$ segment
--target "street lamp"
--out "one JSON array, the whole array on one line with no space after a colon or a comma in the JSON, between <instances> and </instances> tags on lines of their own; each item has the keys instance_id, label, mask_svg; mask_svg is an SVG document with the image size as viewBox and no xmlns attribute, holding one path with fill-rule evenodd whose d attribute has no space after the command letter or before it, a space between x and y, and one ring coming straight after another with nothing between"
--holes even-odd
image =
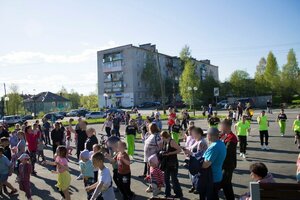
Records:
<instances>
[{"instance_id":1,"label":"street lamp","mask_svg":"<svg viewBox=\"0 0 300 200\"><path fill-rule=\"evenodd\" d=\"M108 95L109 94L105 93L103 95L105 99L105 110L107 110L107 101Z\"/></svg>"},{"instance_id":2,"label":"street lamp","mask_svg":"<svg viewBox=\"0 0 300 200\"><path fill-rule=\"evenodd\" d=\"M9 114L8 105L9 97L7 96L5 96L4 99L6 106L7 116Z\"/></svg>"},{"instance_id":3,"label":"street lamp","mask_svg":"<svg viewBox=\"0 0 300 200\"><path fill-rule=\"evenodd\" d=\"M190 87L190 86L186 89L189 89L187 90L192 92L192 99L193 111L195 117L195 110L194 97L194 92L198 90L198 88L196 87Z\"/></svg>"},{"instance_id":4,"label":"street lamp","mask_svg":"<svg viewBox=\"0 0 300 200\"><path fill-rule=\"evenodd\" d=\"M174 77L173 86L173 106L175 106L176 102L176 93L175 84L177 83L178 79L178 77L176 76Z\"/></svg>"}]
</instances>

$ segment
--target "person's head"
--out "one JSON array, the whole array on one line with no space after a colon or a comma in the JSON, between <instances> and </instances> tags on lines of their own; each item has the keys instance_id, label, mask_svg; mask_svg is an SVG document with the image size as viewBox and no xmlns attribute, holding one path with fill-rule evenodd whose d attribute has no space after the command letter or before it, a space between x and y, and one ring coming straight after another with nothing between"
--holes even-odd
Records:
<instances>
[{"instance_id":1,"label":"person's head","mask_svg":"<svg viewBox=\"0 0 300 200\"><path fill-rule=\"evenodd\" d=\"M117 130L112 129L110 132L112 136L115 136L117 132L115 131Z\"/></svg>"},{"instance_id":2,"label":"person's head","mask_svg":"<svg viewBox=\"0 0 300 200\"><path fill-rule=\"evenodd\" d=\"M256 181L260 180L266 177L268 173L268 170L265 164L260 162L256 162L258 163L254 163L250 165L250 174L251 178L255 180Z\"/></svg>"},{"instance_id":3,"label":"person's head","mask_svg":"<svg viewBox=\"0 0 300 200\"><path fill-rule=\"evenodd\" d=\"M284 114L284 109L281 109L281 114Z\"/></svg>"},{"instance_id":4,"label":"person's head","mask_svg":"<svg viewBox=\"0 0 300 200\"><path fill-rule=\"evenodd\" d=\"M96 152L94 155L93 153L92 160L94 167L99 169L100 167L100 169L104 167L104 159L105 159L104 155L100 152Z\"/></svg>"},{"instance_id":5,"label":"person's head","mask_svg":"<svg viewBox=\"0 0 300 200\"><path fill-rule=\"evenodd\" d=\"M101 150L101 146L98 144L94 144L93 147L93 152L95 153L100 151Z\"/></svg>"},{"instance_id":6,"label":"person's head","mask_svg":"<svg viewBox=\"0 0 300 200\"><path fill-rule=\"evenodd\" d=\"M135 120L134 119L130 119L129 123L131 124L129 125L135 125Z\"/></svg>"},{"instance_id":7,"label":"person's head","mask_svg":"<svg viewBox=\"0 0 300 200\"><path fill-rule=\"evenodd\" d=\"M265 110L261 111L261 116L265 116L265 111L263 111Z\"/></svg>"},{"instance_id":8,"label":"person's head","mask_svg":"<svg viewBox=\"0 0 300 200\"><path fill-rule=\"evenodd\" d=\"M95 136L96 130L93 128L88 128L86 131L86 133L89 138L93 136L94 134Z\"/></svg>"},{"instance_id":9,"label":"person's head","mask_svg":"<svg viewBox=\"0 0 300 200\"><path fill-rule=\"evenodd\" d=\"M197 127L196 127L191 130L191 134L196 141L198 141L202 139L202 137L204 137L205 136L203 130L201 128Z\"/></svg>"},{"instance_id":10,"label":"person's head","mask_svg":"<svg viewBox=\"0 0 300 200\"><path fill-rule=\"evenodd\" d=\"M87 121L83 120L81 120L79 124L79 125L82 130L86 130L87 124L88 124Z\"/></svg>"},{"instance_id":11,"label":"person's head","mask_svg":"<svg viewBox=\"0 0 300 200\"><path fill-rule=\"evenodd\" d=\"M81 151L80 156L80 158L83 162L87 162L89 160L90 156L89 151L88 150L85 150Z\"/></svg>"},{"instance_id":12,"label":"person's head","mask_svg":"<svg viewBox=\"0 0 300 200\"><path fill-rule=\"evenodd\" d=\"M39 120L36 120L35 123L38 124L39 124Z\"/></svg>"},{"instance_id":13,"label":"person's head","mask_svg":"<svg viewBox=\"0 0 300 200\"><path fill-rule=\"evenodd\" d=\"M20 129L20 124L18 123L16 124L15 125L15 129L18 130Z\"/></svg>"},{"instance_id":14,"label":"person's head","mask_svg":"<svg viewBox=\"0 0 300 200\"><path fill-rule=\"evenodd\" d=\"M247 118L247 117L248 116L244 115L242 117L242 122L245 123Z\"/></svg>"},{"instance_id":15,"label":"person's head","mask_svg":"<svg viewBox=\"0 0 300 200\"><path fill-rule=\"evenodd\" d=\"M26 127L28 126L28 122L26 121L22 124Z\"/></svg>"},{"instance_id":16,"label":"person's head","mask_svg":"<svg viewBox=\"0 0 300 200\"><path fill-rule=\"evenodd\" d=\"M153 123L150 123L149 128L151 134L154 134L159 132L159 128L158 128L157 124Z\"/></svg>"},{"instance_id":17,"label":"person's head","mask_svg":"<svg viewBox=\"0 0 300 200\"><path fill-rule=\"evenodd\" d=\"M225 119L221 122L220 127L220 129L223 133L227 133L231 132L232 121L229 119Z\"/></svg>"},{"instance_id":18,"label":"person's head","mask_svg":"<svg viewBox=\"0 0 300 200\"><path fill-rule=\"evenodd\" d=\"M78 123L79 123L83 120L82 119L80 116L78 119Z\"/></svg>"},{"instance_id":19,"label":"person's head","mask_svg":"<svg viewBox=\"0 0 300 200\"><path fill-rule=\"evenodd\" d=\"M189 135L193 137L192 132L194 128L195 130L195 126L189 126L186 132L186 135L189 136Z\"/></svg>"},{"instance_id":20,"label":"person's head","mask_svg":"<svg viewBox=\"0 0 300 200\"><path fill-rule=\"evenodd\" d=\"M32 125L31 127L30 125L25 128L25 133L29 133L32 132Z\"/></svg>"},{"instance_id":21,"label":"person's head","mask_svg":"<svg viewBox=\"0 0 300 200\"><path fill-rule=\"evenodd\" d=\"M22 131L18 131L17 136L20 140L23 139L24 139L24 132Z\"/></svg>"},{"instance_id":22,"label":"person's head","mask_svg":"<svg viewBox=\"0 0 300 200\"><path fill-rule=\"evenodd\" d=\"M217 117L218 113L216 112L214 112L214 117Z\"/></svg>"},{"instance_id":23,"label":"person's head","mask_svg":"<svg viewBox=\"0 0 300 200\"><path fill-rule=\"evenodd\" d=\"M300 120L300 114L297 115L297 120Z\"/></svg>"},{"instance_id":24,"label":"person's head","mask_svg":"<svg viewBox=\"0 0 300 200\"><path fill-rule=\"evenodd\" d=\"M156 154L151 155L148 159L148 162L150 167L154 167L154 168L158 166L159 163L158 158Z\"/></svg>"},{"instance_id":25,"label":"person's head","mask_svg":"<svg viewBox=\"0 0 300 200\"><path fill-rule=\"evenodd\" d=\"M2 137L0 140L1 146L5 147L4 148L8 146L9 146L10 142L9 143L9 138L6 137Z\"/></svg>"},{"instance_id":26,"label":"person's head","mask_svg":"<svg viewBox=\"0 0 300 200\"><path fill-rule=\"evenodd\" d=\"M180 124L180 120L178 119L175 120L176 125L179 125Z\"/></svg>"},{"instance_id":27,"label":"person's head","mask_svg":"<svg viewBox=\"0 0 300 200\"><path fill-rule=\"evenodd\" d=\"M212 106L212 104L209 104L210 109Z\"/></svg>"},{"instance_id":28,"label":"person's head","mask_svg":"<svg viewBox=\"0 0 300 200\"><path fill-rule=\"evenodd\" d=\"M57 131L60 127L59 121L58 123L57 121L54 125L54 126Z\"/></svg>"},{"instance_id":29,"label":"person's head","mask_svg":"<svg viewBox=\"0 0 300 200\"><path fill-rule=\"evenodd\" d=\"M160 134L162 139L164 140L162 141L167 141L171 138L170 134L166 131L162 131Z\"/></svg>"},{"instance_id":30,"label":"person's head","mask_svg":"<svg viewBox=\"0 0 300 200\"><path fill-rule=\"evenodd\" d=\"M214 142L218 140L219 138L219 130L216 128L212 128L212 127L208 129L207 132L207 138L209 142Z\"/></svg>"},{"instance_id":31,"label":"person's head","mask_svg":"<svg viewBox=\"0 0 300 200\"><path fill-rule=\"evenodd\" d=\"M195 126L195 125L194 121L189 121L189 127L191 127Z\"/></svg>"},{"instance_id":32,"label":"person's head","mask_svg":"<svg viewBox=\"0 0 300 200\"><path fill-rule=\"evenodd\" d=\"M17 159L22 163L22 164L27 163L30 161L30 156L28 154L24 153Z\"/></svg>"},{"instance_id":33,"label":"person's head","mask_svg":"<svg viewBox=\"0 0 300 200\"><path fill-rule=\"evenodd\" d=\"M0 131L3 131L4 129L4 128L3 124L0 124Z\"/></svg>"},{"instance_id":34,"label":"person's head","mask_svg":"<svg viewBox=\"0 0 300 200\"><path fill-rule=\"evenodd\" d=\"M67 157L67 150L65 146L61 145L57 147L56 151L56 155L60 157L65 158Z\"/></svg>"},{"instance_id":35,"label":"person's head","mask_svg":"<svg viewBox=\"0 0 300 200\"><path fill-rule=\"evenodd\" d=\"M35 130L39 128L37 123L34 123L33 128Z\"/></svg>"},{"instance_id":36,"label":"person's head","mask_svg":"<svg viewBox=\"0 0 300 200\"><path fill-rule=\"evenodd\" d=\"M159 115L156 114L155 116L155 120L159 120Z\"/></svg>"},{"instance_id":37,"label":"person's head","mask_svg":"<svg viewBox=\"0 0 300 200\"><path fill-rule=\"evenodd\" d=\"M69 119L69 124L72 124L74 121L74 119L72 118Z\"/></svg>"},{"instance_id":38,"label":"person's head","mask_svg":"<svg viewBox=\"0 0 300 200\"><path fill-rule=\"evenodd\" d=\"M4 152L4 149L1 145L0 147L0 157L2 157Z\"/></svg>"},{"instance_id":39,"label":"person's head","mask_svg":"<svg viewBox=\"0 0 300 200\"><path fill-rule=\"evenodd\" d=\"M118 146L117 150L122 153L125 152L126 147L126 143L122 141L120 141L118 142Z\"/></svg>"}]
</instances>

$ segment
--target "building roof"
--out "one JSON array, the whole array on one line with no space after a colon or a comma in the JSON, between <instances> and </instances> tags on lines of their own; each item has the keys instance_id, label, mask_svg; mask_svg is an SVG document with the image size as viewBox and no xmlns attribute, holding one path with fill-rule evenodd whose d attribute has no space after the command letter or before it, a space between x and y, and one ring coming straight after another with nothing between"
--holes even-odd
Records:
<instances>
[{"instance_id":1,"label":"building roof","mask_svg":"<svg viewBox=\"0 0 300 200\"><path fill-rule=\"evenodd\" d=\"M24 100L24 102L30 102L34 101L39 102L58 102L69 101L69 100L61 96L48 91L49 92L42 92L36 95L32 95L31 97Z\"/></svg>"}]
</instances>

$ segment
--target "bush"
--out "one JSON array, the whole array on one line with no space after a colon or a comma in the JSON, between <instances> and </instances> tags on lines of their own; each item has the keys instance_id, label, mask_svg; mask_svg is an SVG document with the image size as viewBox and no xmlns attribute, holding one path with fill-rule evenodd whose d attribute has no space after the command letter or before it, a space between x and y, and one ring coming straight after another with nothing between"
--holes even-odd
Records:
<instances>
[{"instance_id":1,"label":"bush","mask_svg":"<svg viewBox=\"0 0 300 200\"><path fill-rule=\"evenodd\" d=\"M296 100L292 100L292 104L299 105L300 105L300 99Z\"/></svg>"}]
</instances>

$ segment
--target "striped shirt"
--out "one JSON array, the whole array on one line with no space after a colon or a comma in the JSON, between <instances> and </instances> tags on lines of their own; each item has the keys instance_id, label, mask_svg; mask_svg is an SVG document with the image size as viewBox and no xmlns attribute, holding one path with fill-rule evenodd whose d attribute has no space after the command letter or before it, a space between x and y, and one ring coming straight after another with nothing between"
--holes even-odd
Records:
<instances>
[{"instance_id":1,"label":"striped shirt","mask_svg":"<svg viewBox=\"0 0 300 200\"><path fill-rule=\"evenodd\" d=\"M164 173L157 167L150 167L150 177L151 183L153 183L157 184L158 187L160 187L164 186Z\"/></svg>"}]
</instances>

